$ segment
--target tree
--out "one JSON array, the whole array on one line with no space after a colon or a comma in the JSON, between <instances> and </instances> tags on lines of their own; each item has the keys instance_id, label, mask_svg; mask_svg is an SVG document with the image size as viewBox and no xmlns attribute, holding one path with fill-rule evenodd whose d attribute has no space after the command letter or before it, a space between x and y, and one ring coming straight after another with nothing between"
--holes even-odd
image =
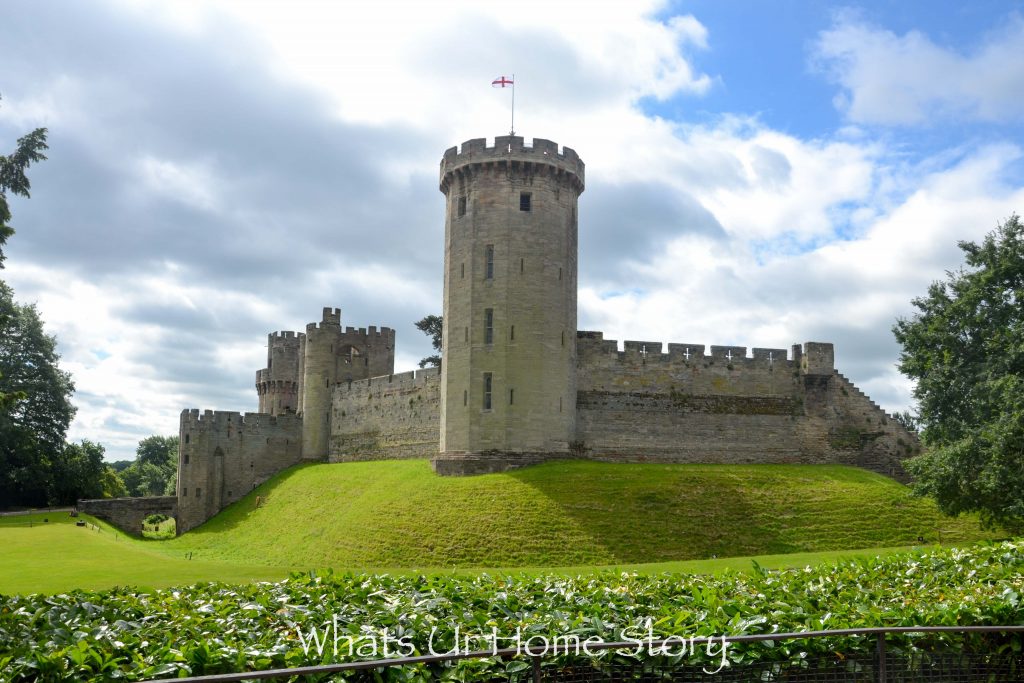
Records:
<instances>
[{"instance_id":1,"label":"tree","mask_svg":"<svg viewBox=\"0 0 1024 683\"><path fill-rule=\"evenodd\" d=\"M120 476L130 496L157 496L166 495L169 490L173 492L176 485L179 437L175 436L158 436L154 435L141 440L137 447L135 461L121 471Z\"/></svg>"},{"instance_id":2,"label":"tree","mask_svg":"<svg viewBox=\"0 0 1024 683\"><path fill-rule=\"evenodd\" d=\"M49 148L46 142L47 128L38 128L30 133L18 139L15 151L7 156L0 155L0 268L3 268L4 254L2 249L9 237L14 234L14 230L8 223L12 217L7 200L7 192L29 198L30 183L24 172L32 163L47 159L42 152Z\"/></svg>"},{"instance_id":3,"label":"tree","mask_svg":"<svg viewBox=\"0 0 1024 683\"><path fill-rule=\"evenodd\" d=\"M49 505L74 505L78 499L104 498L104 478L109 467L103 462L104 450L102 445L86 440L76 444L68 443L51 464L51 486L48 498Z\"/></svg>"},{"instance_id":4,"label":"tree","mask_svg":"<svg viewBox=\"0 0 1024 683\"><path fill-rule=\"evenodd\" d=\"M108 464L104 470L101 480L102 486L102 498L116 498L128 496L128 491L117 470Z\"/></svg>"},{"instance_id":5,"label":"tree","mask_svg":"<svg viewBox=\"0 0 1024 683\"><path fill-rule=\"evenodd\" d=\"M0 155L0 270L5 258L3 247L10 236L14 234L14 230L8 223L12 218L6 196L8 190L13 194L29 197L30 183L24 172L31 163L45 159L42 151L48 148L46 141L47 129L40 127L17 141L15 152L8 156ZM6 392L0 387L0 414L6 413L16 403L24 399L25 395L18 392ZM7 323L3 318L4 313L0 310L0 329Z\"/></svg>"},{"instance_id":6,"label":"tree","mask_svg":"<svg viewBox=\"0 0 1024 683\"><path fill-rule=\"evenodd\" d=\"M892 330L902 347L900 371L916 381L914 394L919 404L919 422L926 453L908 462L917 491L935 497L943 511L952 514L977 510L985 521L1019 529L1024 523L1024 226L1015 214L986 236L981 244L959 241L967 267L947 274L946 281L932 283L926 296L912 300L918 311L911 319L900 319Z\"/></svg>"},{"instance_id":7,"label":"tree","mask_svg":"<svg viewBox=\"0 0 1024 683\"><path fill-rule=\"evenodd\" d=\"M0 281L0 394L17 395L18 400L8 401L0 413L0 499L16 505L45 505L52 486L52 466L62 456L65 446L65 434L75 411L70 401L74 388L70 375L59 368L55 337L46 334L35 305L23 306L14 301L12 289Z\"/></svg>"},{"instance_id":8,"label":"tree","mask_svg":"<svg viewBox=\"0 0 1024 683\"><path fill-rule=\"evenodd\" d=\"M423 368L428 366L437 367L441 366L441 358L443 327L443 320L442 316L434 315L428 315L415 323L416 327L427 335L431 337L432 346L438 353L423 358L419 363L419 367Z\"/></svg>"}]
</instances>

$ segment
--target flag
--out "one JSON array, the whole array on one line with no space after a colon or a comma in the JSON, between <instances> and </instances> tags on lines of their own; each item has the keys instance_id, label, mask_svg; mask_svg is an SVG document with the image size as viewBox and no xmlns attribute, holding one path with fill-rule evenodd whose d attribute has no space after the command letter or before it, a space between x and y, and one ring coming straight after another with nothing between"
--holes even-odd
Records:
<instances>
[{"instance_id":1,"label":"flag","mask_svg":"<svg viewBox=\"0 0 1024 683\"><path fill-rule=\"evenodd\" d=\"M502 77L492 80L492 86L501 88L514 86L514 81L503 76Z\"/></svg>"}]
</instances>

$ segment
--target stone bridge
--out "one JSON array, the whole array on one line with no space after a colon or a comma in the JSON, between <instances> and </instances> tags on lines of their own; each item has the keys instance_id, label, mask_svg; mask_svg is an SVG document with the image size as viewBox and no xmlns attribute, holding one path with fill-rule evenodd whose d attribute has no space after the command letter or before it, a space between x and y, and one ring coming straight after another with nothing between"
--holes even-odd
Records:
<instances>
[{"instance_id":1,"label":"stone bridge","mask_svg":"<svg viewBox=\"0 0 1024 683\"><path fill-rule=\"evenodd\" d=\"M156 497L117 498L109 499L84 499L78 501L77 507L80 512L99 518L134 536L141 536L142 532L143 520L150 515L159 513L177 519L177 498L173 496Z\"/></svg>"}]
</instances>

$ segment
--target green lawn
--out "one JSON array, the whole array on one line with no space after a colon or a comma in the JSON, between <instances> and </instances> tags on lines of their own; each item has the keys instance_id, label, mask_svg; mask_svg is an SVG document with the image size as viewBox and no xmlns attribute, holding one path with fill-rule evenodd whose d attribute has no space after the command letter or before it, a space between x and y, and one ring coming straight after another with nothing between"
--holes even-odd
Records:
<instances>
[{"instance_id":1,"label":"green lawn","mask_svg":"<svg viewBox=\"0 0 1024 683\"><path fill-rule=\"evenodd\" d=\"M617 464L575 461L555 462L507 473L461 478L435 477L425 460L305 465L285 471L198 529L170 541L132 539L99 522L100 531L77 527L65 516L42 527L12 527L12 518L0 518L0 592L55 591L129 584L156 587L216 579L231 582L283 578L289 571L331 567L340 570L444 573L458 571L586 573L605 566L643 572L678 571L703 572L751 568L751 556L765 567L801 566L853 555L874 555L923 544L964 544L1001 535L981 530L976 517L944 518L932 502L912 497L904 485L863 470L837 466L748 466Z\"/></svg>"},{"instance_id":2,"label":"green lawn","mask_svg":"<svg viewBox=\"0 0 1024 683\"><path fill-rule=\"evenodd\" d=\"M925 543L963 543L999 535L982 531L976 518L944 518L932 502L913 497L907 488L888 478L856 468L836 466L761 465L757 466L618 464L578 461L554 462L506 473L456 478L434 476L425 460L304 465L284 472L201 527L160 547L172 552L192 551L203 559L260 564L378 568L522 567L638 564L692 559L916 545L922 537ZM263 506L255 508L255 494L263 497Z\"/></svg>"},{"instance_id":3,"label":"green lawn","mask_svg":"<svg viewBox=\"0 0 1024 683\"><path fill-rule=\"evenodd\" d=\"M288 569L185 559L184 555L172 556L151 549L158 541L146 542L128 538L104 525L79 527L64 513L41 513L26 517L0 517L0 593L55 593L76 589L102 589L128 585L151 588L208 581L245 582L280 579L287 575Z\"/></svg>"}]
</instances>

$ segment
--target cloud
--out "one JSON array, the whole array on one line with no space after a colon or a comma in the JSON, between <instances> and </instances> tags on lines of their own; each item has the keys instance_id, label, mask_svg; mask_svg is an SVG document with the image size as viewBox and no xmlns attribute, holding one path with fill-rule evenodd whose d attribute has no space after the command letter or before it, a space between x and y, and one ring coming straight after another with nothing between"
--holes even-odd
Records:
<instances>
[{"instance_id":1,"label":"cloud","mask_svg":"<svg viewBox=\"0 0 1024 683\"><path fill-rule=\"evenodd\" d=\"M1024 156L1018 147L1004 144L981 148L951 164L916 177L916 187L888 210L871 216L853 237L833 237L811 248L763 253L750 248L746 232L736 229L715 210L727 233L726 237L687 231L668 237L664 245L633 265L632 277L620 280L621 288L611 291L592 280L582 283L579 299L581 329L604 330L606 338L784 348L806 341L827 341L836 344L837 367L888 410L900 410L911 404L911 384L894 369L899 349L890 331L898 316L912 315L911 299L924 294L929 284L963 263L958 240L979 240L1024 201L1024 188L1005 182L1008 170ZM881 205L890 200L885 188L910 182L900 177L884 183L886 174L919 174L920 168L906 170L878 159L871 172L881 177L864 190L851 184L849 196L836 195L848 211L857 212L856 204ZM803 177L801 190L779 196L781 215L819 209L813 194L827 179L817 183L796 166L792 172ZM810 168L818 168L835 153L820 145L806 145L794 159L801 159ZM749 139L737 138L730 142L738 156L753 148ZM642 283L642 289L627 287L626 282ZM774 228L783 236L786 226L781 223ZM727 148L730 144L724 136L719 144Z\"/></svg>"},{"instance_id":2,"label":"cloud","mask_svg":"<svg viewBox=\"0 0 1024 683\"><path fill-rule=\"evenodd\" d=\"M50 126L50 159L32 168L33 197L14 204L16 228L4 274L21 301L36 302L78 386L78 414L70 437L101 440L112 458L129 457L139 438L175 432L182 407L255 410L254 372L265 363L266 332L304 329L326 305L342 307L344 325L393 327L397 334L396 370L410 369L431 347L412 322L441 308L444 206L436 173L443 149L469 138L507 131L510 93L490 88L490 79L516 68L516 130L574 147L587 164L587 187L580 204L580 326L617 338L778 347L809 339L836 342L840 369L887 407L905 407L910 387L893 369L896 352L887 329L929 282L960 261L955 240L977 238L1024 199L1010 171L1022 158L1016 146L951 144L924 159L908 161L897 143L856 125L820 139L776 131L755 118L724 111L698 125L645 114L639 101L679 96L699 100L720 76L694 68L688 55L704 50L713 65L708 29L694 16L666 17L663 3L596 3L583 15L574 2L454 3L443 13L423 3L278 3L257 0L171 3L131 0L86 5L14 0L0 25L0 73L4 74L0 140L11 140L36 125ZM855 42L820 63L859 75ZM884 36L885 31L848 21L831 29L856 28ZM934 106L918 97L910 107Z\"/></svg>"},{"instance_id":3,"label":"cloud","mask_svg":"<svg viewBox=\"0 0 1024 683\"><path fill-rule=\"evenodd\" d=\"M842 88L835 101L836 106L854 123L904 126L954 121L1012 122L1024 119L1024 100L1018 95L1024 88L1024 18L1015 14L1009 16L1002 27L992 32L972 51L964 53L937 44L921 32L913 30L901 35L869 24L848 13L843 13L831 28L821 33L814 44L812 56L816 64Z\"/></svg>"}]
</instances>

